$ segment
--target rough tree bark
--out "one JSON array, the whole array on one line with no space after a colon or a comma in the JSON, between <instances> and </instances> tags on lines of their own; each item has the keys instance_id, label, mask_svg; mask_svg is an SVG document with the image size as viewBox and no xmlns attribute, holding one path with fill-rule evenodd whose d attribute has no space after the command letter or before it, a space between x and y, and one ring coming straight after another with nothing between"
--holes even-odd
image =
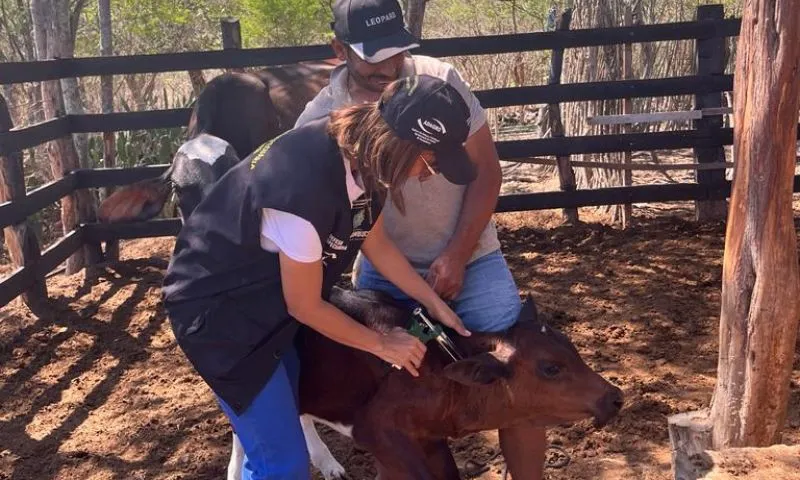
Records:
<instances>
[{"instance_id":1,"label":"rough tree bark","mask_svg":"<svg viewBox=\"0 0 800 480\"><path fill-rule=\"evenodd\" d=\"M787 414L790 377L800 314L800 279L798 269L797 242L792 210L792 191L796 152L797 119L800 100L800 0L747 0L738 45L734 85L735 118L734 147L737 153L724 257L718 379L712 402L713 442L716 449L739 446L765 446L777 442Z\"/></svg>"},{"instance_id":2,"label":"rough tree bark","mask_svg":"<svg viewBox=\"0 0 800 480\"><path fill-rule=\"evenodd\" d=\"M53 21L52 35L54 42L60 46L58 58L72 58L74 54L75 37L80 12L85 4L85 0L78 0L75 4L75 9L70 11L70 2L66 0L51 0L52 4L51 17ZM86 113L81 96L78 79L74 77L60 79L66 113L78 115ZM88 134L72 134L73 139L81 168L91 168L88 150Z\"/></svg>"},{"instance_id":3,"label":"rough tree bark","mask_svg":"<svg viewBox=\"0 0 800 480\"><path fill-rule=\"evenodd\" d=\"M623 76L625 80L633 80L633 47L631 43L627 43L622 46L623 50L622 60L623 70ZM622 211L622 220L623 230L632 226L633 218L632 204L624 204ZM633 9L630 2L626 2L624 9L624 26L633 26ZM633 99L627 98L623 100L623 114L633 114ZM623 186L633 186L632 170L625 170L623 173ZM632 152L626 151L624 154L624 163L629 165L632 164ZM623 132L627 134L632 133L632 128L630 124L624 125Z\"/></svg>"},{"instance_id":4,"label":"rough tree bark","mask_svg":"<svg viewBox=\"0 0 800 480\"><path fill-rule=\"evenodd\" d=\"M102 56L113 56L113 43L110 0L98 0L98 16L100 35L100 52ZM102 76L101 81L101 102L102 114L114 112L113 97L113 76ZM115 165L116 148L114 132L103 132L103 167L112 169ZM119 243L116 239L106 242L105 255L105 260L117 260L119 256ZM106 198L113 193L113 187L108 187L100 191L102 198Z\"/></svg>"},{"instance_id":5,"label":"rough tree bark","mask_svg":"<svg viewBox=\"0 0 800 480\"><path fill-rule=\"evenodd\" d=\"M570 162L570 155L556 157L561 192L572 192L576 191L576 183L575 174ZM551 138L564 137L564 127L562 121L560 104L556 103L547 105L547 123ZM548 81L548 85L556 85L561 83L564 54L564 49L553 49L551 64L550 76ZM579 215L576 207L562 209L562 218L566 224L575 225L579 223ZM561 15L556 26L556 31L564 31L569 30L573 11L567 8Z\"/></svg>"},{"instance_id":6,"label":"rough tree bark","mask_svg":"<svg viewBox=\"0 0 800 480\"><path fill-rule=\"evenodd\" d=\"M426 5L427 0L405 0L404 3L407 7L405 13L405 20L410 32L418 38L422 38L423 23Z\"/></svg>"},{"instance_id":7,"label":"rough tree bark","mask_svg":"<svg viewBox=\"0 0 800 480\"><path fill-rule=\"evenodd\" d=\"M190 70L186 73L188 73L195 97L198 97L206 85L206 81L202 70Z\"/></svg>"}]
</instances>

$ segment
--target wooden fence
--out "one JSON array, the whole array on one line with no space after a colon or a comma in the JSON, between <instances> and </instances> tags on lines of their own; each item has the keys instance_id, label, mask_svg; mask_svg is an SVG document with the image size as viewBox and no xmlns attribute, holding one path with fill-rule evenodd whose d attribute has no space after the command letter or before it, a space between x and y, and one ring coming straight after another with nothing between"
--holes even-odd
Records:
<instances>
[{"instance_id":1,"label":"wooden fence","mask_svg":"<svg viewBox=\"0 0 800 480\"><path fill-rule=\"evenodd\" d=\"M416 53L434 56L479 55L661 41L694 39L704 48L698 48L698 75L648 80L631 80L491 89L475 93L485 108L518 105L694 94L700 105L713 108L714 98L733 88L733 78L717 67L704 64L709 61L705 50L724 47L725 38L738 35L740 19L724 19L722 5L699 6L697 21L606 29L592 29L479 37L424 40ZM333 51L326 45L301 47L214 51L118 57L80 58L0 64L0 83L37 82L59 78L275 65L330 58ZM714 163L718 158L703 154L733 143L733 131L721 127L721 122L706 121L687 131L557 138L497 142L500 159L579 154L693 148L700 163ZM631 186L566 192L549 192L500 196L497 212L651 202L726 199L732 186L719 171L704 172L698 183L684 184ZM104 114L68 115L16 130L0 131L0 162L11 163L19 151L75 133L104 132L186 126L190 113L188 109ZM23 293L32 295L34 286L40 286L44 277L86 242L175 235L181 226L178 218L130 224L83 224L58 241L36 258L31 258L0 283L0 306ZM120 169L79 170L66 173L63 177L0 205L0 227L15 226L43 208L80 189L125 185L161 175L166 165ZM800 190L800 182L795 181L795 191Z\"/></svg>"}]
</instances>

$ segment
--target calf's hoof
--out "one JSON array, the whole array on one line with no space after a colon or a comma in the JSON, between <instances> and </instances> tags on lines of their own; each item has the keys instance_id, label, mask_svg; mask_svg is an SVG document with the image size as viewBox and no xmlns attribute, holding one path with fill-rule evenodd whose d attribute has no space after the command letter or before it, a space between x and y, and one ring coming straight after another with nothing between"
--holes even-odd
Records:
<instances>
[{"instance_id":1,"label":"calf's hoof","mask_svg":"<svg viewBox=\"0 0 800 480\"><path fill-rule=\"evenodd\" d=\"M325 480L340 480L346 478L346 472L343 466L331 455L319 455L321 456L312 457L311 460L312 464L319 470Z\"/></svg>"}]
</instances>

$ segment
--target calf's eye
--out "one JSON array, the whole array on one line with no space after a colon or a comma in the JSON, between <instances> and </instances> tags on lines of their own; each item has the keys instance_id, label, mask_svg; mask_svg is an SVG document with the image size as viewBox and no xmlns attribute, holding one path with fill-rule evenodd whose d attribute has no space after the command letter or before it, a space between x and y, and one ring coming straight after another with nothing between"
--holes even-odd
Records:
<instances>
[{"instance_id":1,"label":"calf's eye","mask_svg":"<svg viewBox=\"0 0 800 480\"><path fill-rule=\"evenodd\" d=\"M553 363L543 362L539 364L539 369L542 375L547 378L555 378L561 373L562 369L560 366Z\"/></svg>"}]
</instances>

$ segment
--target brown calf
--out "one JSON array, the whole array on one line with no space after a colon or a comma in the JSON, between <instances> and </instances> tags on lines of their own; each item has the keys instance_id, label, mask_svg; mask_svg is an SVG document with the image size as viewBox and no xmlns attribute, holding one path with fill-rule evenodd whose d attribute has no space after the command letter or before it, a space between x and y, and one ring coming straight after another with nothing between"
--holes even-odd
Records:
<instances>
[{"instance_id":1,"label":"brown calf","mask_svg":"<svg viewBox=\"0 0 800 480\"><path fill-rule=\"evenodd\" d=\"M354 442L374 455L381 480L435 479L440 480L459 479L459 474L447 443L447 437L457 438L470 433L509 427L522 422L540 426L552 426L593 417L598 426L604 425L620 411L623 393L587 367L567 337L538 320L534 301L528 297L515 327L501 333L474 333L470 338L450 335L465 355L465 359L452 364L431 341L418 379L392 368L373 356L338 344L309 329L303 330L297 344L301 360L300 413L328 423L350 428ZM331 302L356 319L380 331L408 324L409 312L393 305L390 299L376 292L337 290L332 295ZM320 461L312 450L312 462L320 468ZM308 422L307 418L304 425L309 443Z\"/></svg>"}]
</instances>

